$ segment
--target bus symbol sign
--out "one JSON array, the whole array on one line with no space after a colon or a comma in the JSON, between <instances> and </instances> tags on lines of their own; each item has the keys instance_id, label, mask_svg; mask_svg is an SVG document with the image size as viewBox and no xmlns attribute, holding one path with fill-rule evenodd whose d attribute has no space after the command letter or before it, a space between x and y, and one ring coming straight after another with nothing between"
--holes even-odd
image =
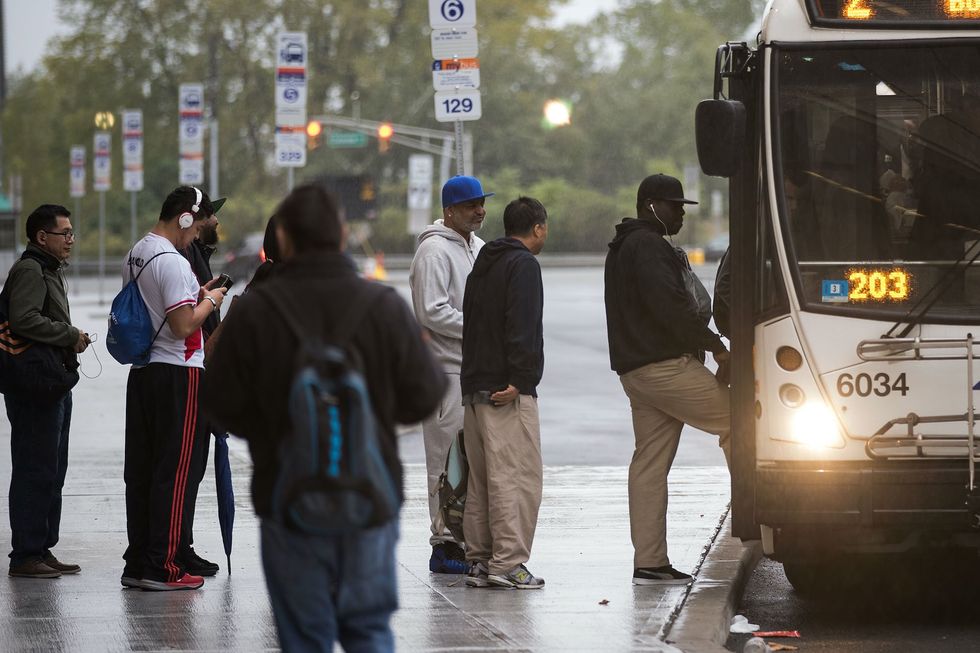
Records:
<instances>
[{"instance_id":1,"label":"bus symbol sign","mask_svg":"<svg viewBox=\"0 0 980 653\"><path fill-rule=\"evenodd\" d=\"M824 280L822 283L822 302L829 303L847 303L849 294L849 283L845 280Z\"/></svg>"}]
</instances>

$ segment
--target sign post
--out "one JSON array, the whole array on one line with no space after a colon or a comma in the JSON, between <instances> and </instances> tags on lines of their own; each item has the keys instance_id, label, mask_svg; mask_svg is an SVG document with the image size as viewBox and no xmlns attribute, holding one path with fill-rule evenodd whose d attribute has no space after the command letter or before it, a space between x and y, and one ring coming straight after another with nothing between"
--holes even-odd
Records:
<instances>
[{"instance_id":1,"label":"sign post","mask_svg":"<svg viewBox=\"0 0 980 653\"><path fill-rule=\"evenodd\" d=\"M105 248L105 192L111 189L111 133L107 131L97 131L94 136L93 149L93 187L99 194L99 228L98 291L99 304L104 304Z\"/></svg>"},{"instance_id":2,"label":"sign post","mask_svg":"<svg viewBox=\"0 0 980 653\"><path fill-rule=\"evenodd\" d=\"M433 189L432 178L434 167L434 157L429 154L414 154L409 156L408 163L408 179L407 202L409 215L408 226L409 233L417 235L423 231L431 221L432 205L432 193Z\"/></svg>"},{"instance_id":3,"label":"sign post","mask_svg":"<svg viewBox=\"0 0 980 653\"><path fill-rule=\"evenodd\" d=\"M204 89L202 83L185 83L180 85L178 109L179 113L179 184L184 185L198 185L204 183L204 137L203 130L204 100Z\"/></svg>"},{"instance_id":4,"label":"sign post","mask_svg":"<svg viewBox=\"0 0 980 653\"><path fill-rule=\"evenodd\" d=\"M456 168L457 174L465 174L466 169L463 122L477 120L482 116L477 35L475 30L476 20L476 0L429 0L429 12L430 26L433 31L430 39L434 61L432 66L435 112L437 122L454 122Z\"/></svg>"},{"instance_id":5,"label":"sign post","mask_svg":"<svg viewBox=\"0 0 980 653\"><path fill-rule=\"evenodd\" d=\"M307 84L308 42L306 32L280 32L276 38L275 99L276 114L275 161L276 166L287 168L287 190L292 190L294 183L294 168L305 166L307 153L305 128L307 119L306 105Z\"/></svg>"},{"instance_id":6,"label":"sign post","mask_svg":"<svg viewBox=\"0 0 980 653\"><path fill-rule=\"evenodd\" d=\"M81 221L80 210L80 198L84 197L86 185L86 155L85 146L75 145L70 148L70 195L74 200L74 219L73 223L76 236L76 243L80 242ZM80 293L80 276L81 250L79 246L74 257L73 275L75 292Z\"/></svg>"},{"instance_id":7,"label":"sign post","mask_svg":"<svg viewBox=\"0 0 980 653\"><path fill-rule=\"evenodd\" d=\"M144 188L143 161L143 119L141 110L126 110L122 112L123 148L123 161L124 169L123 188L131 193L130 243L135 243L137 236L137 193Z\"/></svg>"}]
</instances>

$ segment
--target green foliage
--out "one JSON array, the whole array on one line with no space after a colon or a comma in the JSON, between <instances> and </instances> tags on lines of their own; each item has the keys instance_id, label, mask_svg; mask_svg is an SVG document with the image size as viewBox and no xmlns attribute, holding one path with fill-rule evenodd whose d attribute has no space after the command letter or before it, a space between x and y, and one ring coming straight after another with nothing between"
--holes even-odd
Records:
<instances>
[{"instance_id":1,"label":"green foliage","mask_svg":"<svg viewBox=\"0 0 980 653\"><path fill-rule=\"evenodd\" d=\"M74 205L67 199L69 147L84 144L91 156L94 112L139 108L144 111L146 188L139 196L139 232L152 227L163 198L177 183L177 93L180 82L203 81L206 103L220 123L221 195L231 197L221 214L224 239L232 243L249 231L260 230L286 190L285 172L271 165L274 131L273 39L281 29L306 30L310 38L309 115L339 114L447 130L433 119L427 4L416 0L210 0L202 4L182 0L60 0L70 32L51 42L42 68L12 81L3 117L4 174L22 174L25 209L46 201ZM584 25L555 28L550 21L565 0L480 0L479 10L483 119L466 125L475 142L475 170L498 195L488 202L489 216L482 235L492 238L501 233L500 215L507 202L522 193L538 197L550 211L550 251L602 250L619 218L633 213L633 192L640 179L651 171L678 172L694 161L693 106L711 92L714 53L718 44L741 35L760 8L756 0L623 0L618 10ZM394 145L388 154L379 154L372 139L368 148L356 150L315 149L297 180L328 174L373 174L380 182L380 214L373 241L388 251L411 251L414 239L406 233L405 170L409 149ZM121 188L121 139L118 128L113 133L113 190L106 195L109 252L119 254L129 246L130 197ZM75 217L83 256L94 254L98 197L90 191ZM565 98L574 105L571 126L543 130L540 116L546 99Z\"/></svg>"}]
</instances>

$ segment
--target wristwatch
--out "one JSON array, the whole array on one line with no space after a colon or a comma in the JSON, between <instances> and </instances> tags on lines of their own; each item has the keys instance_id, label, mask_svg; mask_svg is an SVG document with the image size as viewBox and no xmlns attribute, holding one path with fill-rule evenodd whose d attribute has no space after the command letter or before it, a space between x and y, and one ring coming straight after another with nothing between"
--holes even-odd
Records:
<instances>
[{"instance_id":1,"label":"wristwatch","mask_svg":"<svg viewBox=\"0 0 980 653\"><path fill-rule=\"evenodd\" d=\"M212 303L213 307L213 310L217 310L218 306L217 302L214 299L214 298L208 295L204 295L204 299L208 300Z\"/></svg>"}]
</instances>

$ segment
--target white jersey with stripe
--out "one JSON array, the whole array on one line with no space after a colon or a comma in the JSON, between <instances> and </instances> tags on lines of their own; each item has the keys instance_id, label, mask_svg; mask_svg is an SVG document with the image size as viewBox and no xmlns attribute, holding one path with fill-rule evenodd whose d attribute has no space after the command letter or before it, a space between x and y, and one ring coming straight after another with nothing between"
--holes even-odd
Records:
<instances>
[{"instance_id":1,"label":"white jersey with stripe","mask_svg":"<svg viewBox=\"0 0 980 653\"><path fill-rule=\"evenodd\" d=\"M168 313L180 307L197 305L200 285L189 263L166 238L150 232L134 245L122 268L122 276L124 284L139 274L137 284L152 320L154 333L159 332L151 348L149 363L164 363L187 367L204 368L203 337L200 327L185 339L177 338L168 324L162 326ZM139 273L148 264L146 272Z\"/></svg>"}]
</instances>

